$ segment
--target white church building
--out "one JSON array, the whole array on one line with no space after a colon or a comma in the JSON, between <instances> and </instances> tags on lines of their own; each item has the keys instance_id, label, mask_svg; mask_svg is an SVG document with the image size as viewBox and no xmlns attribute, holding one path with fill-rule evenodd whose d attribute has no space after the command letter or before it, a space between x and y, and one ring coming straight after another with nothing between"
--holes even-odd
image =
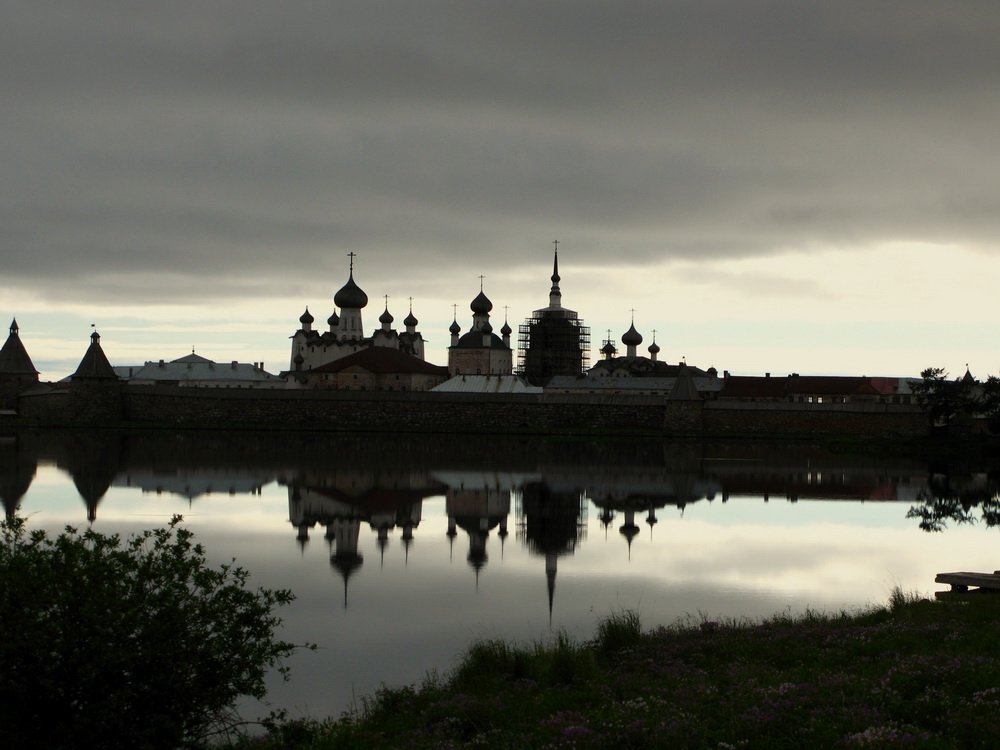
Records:
<instances>
[{"instance_id":1,"label":"white church building","mask_svg":"<svg viewBox=\"0 0 1000 750\"><path fill-rule=\"evenodd\" d=\"M327 319L327 330L321 331L314 328L315 318L307 308L299 319L300 327L291 338L291 354L289 370L291 374L306 372L370 347L387 347L410 355L424 361L424 339L416 329L418 322L412 311L412 305L403 323L405 330L401 332L392 327L394 319L388 310L388 297L384 311L379 318L379 327L373 331L371 336L365 336L362 311L368 304L368 296L357 284L353 278L354 253L349 253L350 259L349 281L333 296L336 308Z\"/></svg>"}]
</instances>

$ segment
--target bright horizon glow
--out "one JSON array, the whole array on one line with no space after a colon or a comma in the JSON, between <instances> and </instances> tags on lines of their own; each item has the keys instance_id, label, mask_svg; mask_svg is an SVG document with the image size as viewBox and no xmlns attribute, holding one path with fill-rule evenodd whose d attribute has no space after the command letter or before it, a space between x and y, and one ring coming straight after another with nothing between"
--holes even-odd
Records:
<instances>
[{"instance_id":1,"label":"bright horizon glow","mask_svg":"<svg viewBox=\"0 0 1000 750\"><path fill-rule=\"evenodd\" d=\"M656 329L661 361L679 361L738 374L786 373L841 375L917 376L924 367L942 366L958 377L967 365L980 380L1000 370L1000 357L992 345L1000 331L991 318L991 287L1000 274L1000 259L959 248L896 242L862 253L833 249L807 254L787 254L757 259L666 262L649 271L575 268L571 252L562 251L560 268L564 306L576 310L591 329L591 365L596 361L608 327L617 346L635 307L636 326L645 339L638 349L644 355ZM275 373L288 368L291 337L307 304L322 331L343 279L329 279L325 294L299 300L283 297L231 301L217 308L190 304L146 306L54 306L11 293L22 339L43 380L57 380L72 373L89 343L90 323L95 321L112 364L132 365L184 356L192 350L217 361L265 361L265 368ZM427 361L446 365L453 304L458 304L458 320L464 331L470 326L468 302L478 291L478 284L443 276L434 296L413 302L427 346ZM533 310L547 305L549 268L540 265L529 271L488 276L484 286L494 305L492 320L502 321L506 304L516 349L517 327ZM403 279L370 279L362 270L355 277L371 299L364 311L366 331L370 336L384 303L378 296L381 289L391 289L389 305L398 330L409 308ZM469 300L450 304L443 293L449 281ZM609 310L606 298L624 300Z\"/></svg>"}]
</instances>

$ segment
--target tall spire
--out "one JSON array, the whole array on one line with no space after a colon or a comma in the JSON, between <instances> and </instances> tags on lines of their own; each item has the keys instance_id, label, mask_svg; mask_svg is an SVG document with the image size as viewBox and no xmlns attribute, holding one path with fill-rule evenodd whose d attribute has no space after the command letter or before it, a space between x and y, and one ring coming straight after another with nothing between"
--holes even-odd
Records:
<instances>
[{"instance_id":1,"label":"tall spire","mask_svg":"<svg viewBox=\"0 0 1000 750\"><path fill-rule=\"evenodd\" d=\"M558 271L558 248L559 240L553 241L554 247L553 273L551 277L552 285L550 292L549 307L561 307L561 291L559 286L560 278Z\"/></svg>"}]
</instances>

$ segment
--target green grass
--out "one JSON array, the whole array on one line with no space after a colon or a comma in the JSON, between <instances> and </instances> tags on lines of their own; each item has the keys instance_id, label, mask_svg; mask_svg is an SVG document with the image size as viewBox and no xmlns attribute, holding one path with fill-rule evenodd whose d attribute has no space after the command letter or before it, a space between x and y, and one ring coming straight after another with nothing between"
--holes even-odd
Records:
<instances>
[{"instance_id":1,"label":"green grass","mask_svg":"<svg viewBox=\"0 0 1000 750\"><path fill-rule=\"evenodd\" d=\"M853 612L782 615L763 621L686 622L642 632L638 613L620 610L598 623L593 642L576 643L561 633L547 643L520 645L493 640L473 643L456 669L447 676L429 675L421 685L382 689L339 719L277 723L266 736L243 740L241 748L568 748L758 748L847 747L967 748L1000 746L1000 596L983 595L964 602L932 603L895 589L886 605Z\"/></svg>"}]
</instances>

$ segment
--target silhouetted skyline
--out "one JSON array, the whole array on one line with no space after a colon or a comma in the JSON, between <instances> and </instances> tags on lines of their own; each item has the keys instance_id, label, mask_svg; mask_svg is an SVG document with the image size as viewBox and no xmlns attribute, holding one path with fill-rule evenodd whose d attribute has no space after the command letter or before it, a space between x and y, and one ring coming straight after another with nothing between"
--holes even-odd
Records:
<instances>
[{"instance_id":1,"label":"silhouetted skyline","mask_svg":"<svg viewBox=\"0 0 1000 750\"><path fill-rule=\"evenodd\" d=\"M985 377L1000 370L991 288L1000 268L996 81L1000 75L1000 6L968 2L666 2L398 3L367 0L305 5L244 0L203 3L153 1L132 5L96 1L6 4L0 12L1 90L5 106L0 237L4 250L1 314L19 319L25 344L44 379L72 373L95 322L113 364L137 364L197 351L215 360L261 361L277 372L304 305L325 320L355 252L355 279L401 319L412 298L431 362L443 365L454 304L466 310L484 274L486 292L515 328L546 300L553 239L559 240L563 298L596 331L620 338L632 319L648 341L654 328L662 359L739 372L914 375L928 365Z\"/></svg>"}]
</instances>

